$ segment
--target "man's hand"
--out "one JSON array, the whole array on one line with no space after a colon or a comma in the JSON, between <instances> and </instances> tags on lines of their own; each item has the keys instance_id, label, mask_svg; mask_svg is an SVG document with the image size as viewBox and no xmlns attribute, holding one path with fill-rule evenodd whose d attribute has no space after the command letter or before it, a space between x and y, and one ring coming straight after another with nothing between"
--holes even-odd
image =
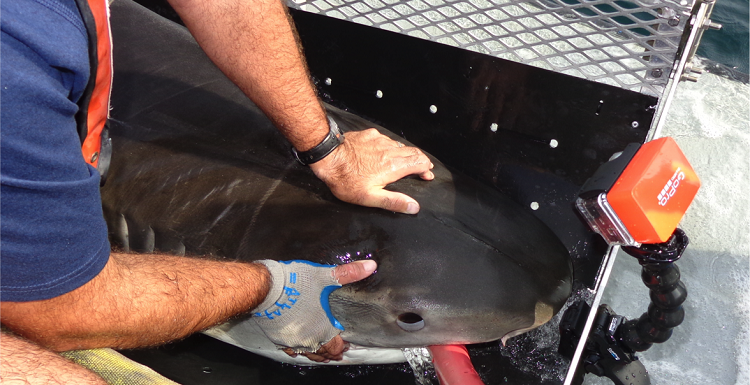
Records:
<instances>
[{"instance_id":1,"label":"man's hand","mask_svg":"<svg viewBox=\"0 0 750 385\"><path fill-rule=\"evenodd\" d=\"M361 262L355 262L344 265L340 265L333 269L333 273L336 280L342 285L347 284L361 280L369 276L377 266L374 261L363 261ZM326 362L340 360L343 358L343 353L347 351L349 347L348 343L343 340L340 335L337 335L315 352L303 352L302 355L315 362ZM292 357L298 356L292 349L287 348L282 350Z\"/></svg>"},{"instance_id":2,"label":"man's hand","mask_svg":"<svg viewBox=\"0 0 750 385\"><path fill-rule=\"evenodd\" d=\"M278 262L270 260L260 261L267 267L271 275L272 285L268 295L263 303L253 310L254 319L269 339L277 345L290 347L283 350L290 355L302 354L314 361L340 360L347 347L338 334L343 328L333 316L328 305L328 294L342 285L363 279L373 273L377 266L372 260L358 261L336 267L316 264L306 261L286 261Z\"/></svg>"},{"instance_id":3,"label":"man's hand","mask_svg":"<svg viewBox=\"0 0 750 385\"><path fill-rule=\"evenodd\" d=\"M392 211L409 214L416 214L419 210L419 204L412 198L404 194L385 190L385 186L406 176L415 174L426 180L431 180L435 177L431 171L433 165L425 154L417 148L406 146L383 135L373 128L363 131L347 132L343 143L324 159L310 165L317 176L326 183L336 197L347 202L370 207L377 207Z\"/></svg>"}]
</instances>

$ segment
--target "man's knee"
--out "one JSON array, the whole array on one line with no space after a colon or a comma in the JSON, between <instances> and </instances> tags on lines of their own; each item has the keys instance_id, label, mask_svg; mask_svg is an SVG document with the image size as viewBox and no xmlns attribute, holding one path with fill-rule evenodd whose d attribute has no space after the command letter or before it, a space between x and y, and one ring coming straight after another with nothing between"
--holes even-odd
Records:
<instances>
[{"instance_id":1,"label":"man's knee","mask_svg":"<svg viewBox=\"0 0 750 385\"><path fill-rule=\"evenodd\" d=\"M105 381L99 376L87 369L66 359L55 353L40 346L4 331L0 335L0 381L3 385L22 384L70 384L93 385L106 385Z\"/></svg>"}]
</instances>

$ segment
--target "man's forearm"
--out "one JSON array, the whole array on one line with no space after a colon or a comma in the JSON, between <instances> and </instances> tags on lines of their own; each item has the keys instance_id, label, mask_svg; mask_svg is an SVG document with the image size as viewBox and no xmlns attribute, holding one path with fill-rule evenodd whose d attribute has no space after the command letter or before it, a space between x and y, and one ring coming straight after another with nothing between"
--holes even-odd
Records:
<instances>
[{"instance_id":1,"label":"man's forearm","mask_svg":"<svg viewBox=\"0 0 750 385\"><path fill-rule=\"evenodd\" d=\"M268 291L271 278L263 265L205 260L161 255L113 254L106 267L96 278L74 291L49 300L19 303L3 302L0 315L4 325L27 338L57 351L102 347L128 348L160 344L218 324L237 314L250 310L262 302Z\"/></svg>"},{"instance_id":2,"label":"man's forearm","mask_svg":"<svg viewBox=\"0 0 750 385\"><path fill-rule=\"evenodd\" d=\"M5 333L0 333L0 383L9 385L14 384L49 384L107 385L104 380L92 372L50 351L12 335Z\"/></svg>"},{"instance_id":3,"label":"man's forearm","mask_svg":"<svg viewBox=\"0 0 750 385\"><path fill-rule=\"evenodd\" d=\"M169 0L195 38L214 63L258 105L298 150L305 151L317 145L328 133L328 124L324 112L311 83L294 27L289 18L286 7L280 0Z\"/></svg>"},{"instance_id":4,"label":"man's forearm","mask_svg":"<svg viewBox=\"0 0 750 385\"><path fill-rule=\"evenodd\" d=\"M298 151L308 151L320 143L328 134L329 128L325 114L311 82L293 24L289 18L286 7L281 0L168 0L178 13L200 45L215 64L257 104ZM385 186L407 175L416 174L427 180L433 179L432 164L427 156L416 148L409 148L382 135L372 133L359 135L361 140L356 140L357 133L349 134L345 142L322 160L310 165L315 174L327 184L336 197L347 202L411 214L419 212L419 205L413 198L401 193L385 190Z\"/></svg>"}]
</instances>

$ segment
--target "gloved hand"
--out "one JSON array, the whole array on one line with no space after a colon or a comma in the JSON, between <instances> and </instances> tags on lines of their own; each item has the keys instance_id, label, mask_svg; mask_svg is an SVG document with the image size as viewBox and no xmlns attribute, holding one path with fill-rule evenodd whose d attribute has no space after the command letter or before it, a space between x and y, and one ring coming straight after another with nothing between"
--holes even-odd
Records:
<instances>
[{"instance_id":1,"label":"gloved hand","mask_svg":"<svg viewBox=\"0 0 750 385\"><path fill-rule=\"evenodd\" d=\"M314 352L345 329L335 318L330 310L328 299L330 293L341 286L334 274L335 265L323 265L301 260L285 261L262 260L257 262L264 264L271 274L272 284L266 299L252 311L254 319L269 339L277 345L290 348L296 353ZM366 268L367 272L354 280L364 278L374 270L374 263ZM353 282L352 278L343 283Z\"/></svg>"}]
</instances>

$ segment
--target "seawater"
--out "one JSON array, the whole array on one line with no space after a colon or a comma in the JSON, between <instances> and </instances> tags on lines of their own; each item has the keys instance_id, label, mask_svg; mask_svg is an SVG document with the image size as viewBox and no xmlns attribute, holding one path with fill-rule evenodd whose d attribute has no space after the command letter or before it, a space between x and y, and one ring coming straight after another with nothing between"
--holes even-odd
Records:
<instances>
[{"instance_id":1,"label":"seawater","mask_svg":"<svg viewBox=\"0 0 750 385\"><path fill-rule=\"evenodd\" d=\"M432 356L428 348L424 347L418 347L414 348L406 348L402 349L403 353L415 376L415 385L432 385L437 383L437 379L435 369L432 363Z\"/></svg>"},{"instance_id":2,"label":"seawater","mask_svg":"<svg viewBox=\"0 0 750 385\"><path fill-rule=\"evenodd\" d=\"M677 264L688 290L685 321L675 329L671 339L638 355L650 373L654 385L676 384L685 385L713 384L722 385L750 385L750 193L750 85L707 73L696 83L680 83L662 135L674 137L703 182L699 193L680 224L690 238L690 244L682 258ZM640 274L641 269L636 260L623 252L617 258L610 281L605 290L603 302L611 305L617 313L634 319L645 311L649 302L648 291L641 281ZM606 380L589 375L584 384L612 384Z\"/></svg>"},{"instance_id":3,"label":"seawater","mask_svg":"<svg viewBox=\"0 0 750 385\"><path fill-rule=\"evenodd\" d=\"M650 373L652 384L692 384L750 385L750 193L750 85L705 73L697 83L683 82L679 87L662 135L675 138L702 180L701 190L680 225L689 235L691 243L682 259L677 262L688 291L685 322L675 329L671 339L638 355ZM750 33L748 29L750 4L749 0L717 0L711 19L723 25L722 30L705 32L697 54L746 74L749 70ZM632 258L622 252L618 257L603 302L612 305L616 312L629 318L638 317L648 306L648 291L640 280L640 265ZM584 385L609 385L612 381L587 375Z\"/></svg>"},{"instance_id":4,"label":"seawater","mask_svg":"<svg viewBox=\"0 0 750 385\"><path fill-rule=\"evenodd\" d=\"M710 30L705 33L697 54L735 69L746 74L750 72L749 66L750 34L748 26L750 19L750 2L746 0L717 0L711 19L723 25L722 29L718 31Z\"/></svg>"}]
</instances>

